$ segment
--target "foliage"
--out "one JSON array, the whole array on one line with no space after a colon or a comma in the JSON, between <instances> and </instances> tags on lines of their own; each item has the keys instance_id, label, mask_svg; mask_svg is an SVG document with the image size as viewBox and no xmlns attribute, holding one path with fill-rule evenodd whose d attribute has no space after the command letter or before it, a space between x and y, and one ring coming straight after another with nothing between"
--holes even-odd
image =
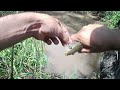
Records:
<instances>
[{"instance_id":1,"label":"foliage","mask_svg":"<svg viewBox=\"0 0 120 90\"><path fill-rule=\"evenodd\" d=\"M50 75L48 75L42 72L42 68L43 68L47 61L47 58L44 52L44 43L42 41L38 41L32 38L25 40L24 41L19 43L14 46L13 61L13 75L14 79L19 79L23 78L25 79L42 78L46 78L44 79L50 78ZM0 78L5 79L3 78L7 78L7 79L11 77L11 66L12 54L13 50L12 52L12 47L9 48L0 52ZM23 11L0 11L0 15L2 16L10 14L19 13Z\"/></svg>"},{"instance_id":2,"label":"foliage","mask_svg":"<svg viewBox=\"0 0 120 90\"><path fill-rule=\"evenodd\" d=\"M104 17L100 20L103 21L108 27L112 29L117 27L117 24L120 19L120 11L106 11L105 13L105 17Z\"/></svg>"}]
</instances>

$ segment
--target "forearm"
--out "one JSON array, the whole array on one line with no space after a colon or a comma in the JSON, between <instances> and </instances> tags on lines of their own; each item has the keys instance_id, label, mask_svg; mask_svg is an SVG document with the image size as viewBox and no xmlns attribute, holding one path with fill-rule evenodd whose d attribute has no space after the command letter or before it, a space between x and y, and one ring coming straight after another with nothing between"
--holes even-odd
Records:
<instances>
[{"instance_id":1,"label":"forearm","mask_svg":"<svg viewBox=\"0 0 120 90\"><path fill-rule=\"evenodd\" d=\"M101 34L103 42L103 47L106 47L103 49L108 50L120 50L120 31L118 30L104 30L104 32L102 36Z\"/></svg>"},{"instance_id":2,"label":"forearm","mask_svg":"<svg viewBox=\"0 0 120 90\"><path fill-rule=\"evenodd\" d=\"M32 23L37 21L37 19L35 19L33 13L24 15L24 12L23 14L19 14L11 15L0 18L0 50L2 50L11 46L17 43L30 37L32 37L32 32L27 30L27 27Z\"/></svg>"},{"instance_id":3,"label":"forearm","mask_svg":"<svg viewBox=\"0 0 120 90\"><path fill-rule=\"evenodd\" d=\"M116 30L115 32L114 30L111 37L112 39L111 43L112 41L113 50L120 50L120 30Z\"/></svg>"},{"instance_id":4,"label":"forearm","mask_svg":"<svg viewBox=\"0 0 120 90\"><path fill-rule=\"evenodd\" d=\"M96 50L103 51L118 50L120 50L120 31L118 30L110 30L107 28L108 29L105 28L100 29L102 30L97 29L92 32L91 39L91 44L93 47L94 49L94 45L96 49L97 48Z\"/></svg>"},{"instance_id":5,"label":"forearm","mask_svg":"<svg viewBox=\"0 0 120 90\"><path fill-rule=\"evenodd\" d=\"M2 33L0 32L1 33L0 36L0 50L6 49L7 48L27 38L28 38L27 34L21 29L22 30L17 29L19 30L16 29L16 30L11 29L13 30L7 29L10 30L3 33L2 31ZM1 34L2 34L2 35L1 36Z\"/></svg>"}]
</instances>

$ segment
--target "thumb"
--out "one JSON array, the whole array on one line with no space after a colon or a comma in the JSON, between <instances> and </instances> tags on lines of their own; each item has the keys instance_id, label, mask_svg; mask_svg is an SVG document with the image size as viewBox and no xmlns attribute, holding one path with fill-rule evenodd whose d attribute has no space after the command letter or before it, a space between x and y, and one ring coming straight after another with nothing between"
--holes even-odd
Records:
<instances>
[{"instance_id":1,"label":"thumb","mask_svg":"<svg viewBox=\"0 0 120 90\"><path fill-rule=\"evenodd\" d=\"M98 53L102 52L102 50L98 50L90 48L83 48L79 51L77 52L82 53Z\"/></svg>"},{"instance_id":2,"label":"thumb","mask_svg":"<svg viewBox=\"0 0 120 90\"><path fill-rule=\"evenodd\" d=\"M80 50L79 53L91 53L91 50L86 48L84 48Z\"/></svg>"}]
</instances>

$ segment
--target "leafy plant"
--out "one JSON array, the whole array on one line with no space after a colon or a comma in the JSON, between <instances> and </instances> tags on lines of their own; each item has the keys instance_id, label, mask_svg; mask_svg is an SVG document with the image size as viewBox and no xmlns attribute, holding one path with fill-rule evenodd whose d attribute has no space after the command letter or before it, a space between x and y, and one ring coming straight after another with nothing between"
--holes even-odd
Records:
<instances>
[{"instance_id":1,"label":"leafy plant","mask_svg":"<svg viewBox=\"0 0 120 90\"><path fill-rule=\"evenodd\" d=\"M117 25L117 24L120 19L120 11L106 11L105 13L105 17L100 20L105 23L110 29L112 29L118 26Z\"/></svg>"}]
</instances>

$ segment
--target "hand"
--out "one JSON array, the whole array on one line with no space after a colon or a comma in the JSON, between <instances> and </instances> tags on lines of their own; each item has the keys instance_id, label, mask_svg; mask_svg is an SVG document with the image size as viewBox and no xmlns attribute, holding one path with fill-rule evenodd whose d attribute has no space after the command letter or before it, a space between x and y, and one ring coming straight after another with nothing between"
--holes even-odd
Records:
<instances>
[{"instance_id":1,"label":"hand","mask_svg":"<svg viewBox=\"0 0 120 90\"><path fill-rule=\"evenodd\" d=\"M32 27L33 28L29 27L30 28L32 29L36 27L39 27L39 31L38 29L34 30L35 32L34 36L32 36L39 40L44 40L42 41L46 42L49 46L52 42L57 45L59 43L59 39L60 40L63 46L69 43L70 41L70 37L65 25L61 22L55 18L51 16L44 14L37 14L34 19L35 19L39 22L35 22L35 25L34 23ZM39 20L40 18L40 22Z\"/></svg>"},{"instance_id":2,"label":"hand","mask_svg":"<svg viewBox=\"0 0 120 90\"><path fill-rule=\"evenodd\" d=\"M71 39L74 41L78 41L82 43L83 47L79 52L84 53L93 53L100 52L104 51L109 50L112 48L112 36L114 35L111 30L108 30L108 28L102 25L98 24L91 24L87 26L84 26L78 33L71 36Z\"/></svg>"}]
</instances>

